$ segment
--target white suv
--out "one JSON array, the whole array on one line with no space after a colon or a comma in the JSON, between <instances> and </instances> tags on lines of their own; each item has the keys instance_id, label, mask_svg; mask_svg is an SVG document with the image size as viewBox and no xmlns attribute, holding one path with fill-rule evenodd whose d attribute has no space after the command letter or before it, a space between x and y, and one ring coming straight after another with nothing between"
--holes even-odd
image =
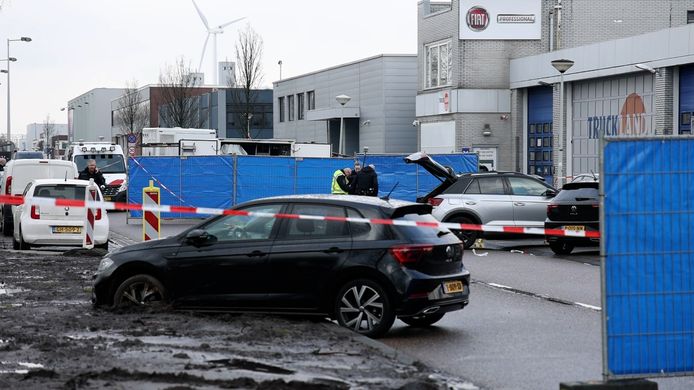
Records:
<instances>
[{"instance_id":1,"label":"white suv","mask_svg":"<svg viewBox=\"0 0 694 390\"><path fill-rule=\"evenodd\" d=\"M417 202L431 204L433 208L432 214L438 221L468 224L477 224L497 226L534 227L543 228L546 217L547 205L556 194L557 190L537 178L517 172L488 172L457 175L450 168L442 166L424 153L420 152L406 157L405 162L418 164L440 180L441 184L424 197L417 198ZM477 238L481 236L481 231L454 231L467 247L471 247Z\"/></svg>"}]
</instances>

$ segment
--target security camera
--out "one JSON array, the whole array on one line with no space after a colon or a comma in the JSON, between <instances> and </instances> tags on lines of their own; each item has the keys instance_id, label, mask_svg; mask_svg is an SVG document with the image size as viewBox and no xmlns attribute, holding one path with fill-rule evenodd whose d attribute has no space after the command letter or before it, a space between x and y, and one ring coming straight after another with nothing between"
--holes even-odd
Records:
<instances>
[{"instance_id":1,"label":"security camera","mask_svg":"<svg viewBox=\"0 0 694 390\"><path fill-rule=\"evenodd\" d=\"M366 126L370 125L371 121L369 120L365 120L367 121L362 122L362 126Z\"/></svg>"},{"instance_id":2,"label":"security camera","mask_svg":"<svg viewBox=\"0 0 694 390\"><path fill-rule=\"evenodd\" d=\"M420 121L416 120L415 119L412 123L412 126L415 127L419 125L420 123Z\"/></svg>"}]
</instances>

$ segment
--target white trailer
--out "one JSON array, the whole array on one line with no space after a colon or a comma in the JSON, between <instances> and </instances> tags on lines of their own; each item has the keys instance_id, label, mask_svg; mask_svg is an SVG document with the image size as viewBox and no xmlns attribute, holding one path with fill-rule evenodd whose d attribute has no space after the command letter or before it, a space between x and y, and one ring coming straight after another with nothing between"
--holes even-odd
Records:
<instances>
[{"instance_id":1,"label":"white trailer","mask_svg":"<svg viewBox=\"0 0 694 390\"><path fill-rule=\"evenodd\" d=\"M144 128L142 132L142 156L173 156L212 155L217 155L219 147L215 129L168 128Z\"/></svg>"},{"instance_id":2,"label":"white trailer","mask_svg":"<svg viewBox=\"0 0 694 390\"><path fill-rule=\"evenodd\" d=\"M216 139L217 137L216 130L212 129L171 128L143 128L142 133L142 145L149 145L160 144L177 145L181 140L185 139L189 140L194 139L208 139Z\"/></svg>"}]
</instances>

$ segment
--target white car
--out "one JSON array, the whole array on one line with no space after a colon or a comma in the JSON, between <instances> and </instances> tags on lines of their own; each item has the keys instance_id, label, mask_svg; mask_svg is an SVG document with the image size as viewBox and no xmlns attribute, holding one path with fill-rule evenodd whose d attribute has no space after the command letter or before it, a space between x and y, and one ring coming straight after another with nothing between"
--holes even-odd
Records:
<instances>
[{"instance_id":1,"label":"white car","mask_svg":"<svg viewBox=\"0 0 694 390\"><path fill-rule=\"evenodd\" d=\"M64 179L37 179L29 183L24 191L25 204L14 208L14 221L13 244L14 249L24 250L34 246L82 246L85 224L86 209L81 207L31 205L31 200L36 197L60 199L84 200L86 188L90 183L84 180ZM106 210L102 209L97 209L94 226L94 243L97 248L108 249L109 221ZM101 191L97 189L97 201L103 200Z\"/></svg>"}]
</instances>

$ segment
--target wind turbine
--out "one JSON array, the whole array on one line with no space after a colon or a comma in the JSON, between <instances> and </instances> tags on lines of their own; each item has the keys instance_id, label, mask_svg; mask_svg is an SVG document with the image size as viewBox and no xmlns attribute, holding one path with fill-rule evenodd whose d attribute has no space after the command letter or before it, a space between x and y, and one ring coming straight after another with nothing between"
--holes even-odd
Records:
<instances>
[{"instance_id":1,"label":"wind turbine","mask_svg":"<svg viewBox=\"0 0 694 390\"><path fill-rule=\"evenodd\" d=\"M198 6L194 0L192 0L197 12L199 15L208 33L204 43L201 57L200 62L198 68L199 73L205 54L207 44L211 34L213 37L213 66L214 76L213 80L215 85L218 83L217 44L217 35L223 33L225 28L230 25L246 18L242 17L220 25L216 27L210 28L207 19Z\"/></svg>"}]
</instances>

